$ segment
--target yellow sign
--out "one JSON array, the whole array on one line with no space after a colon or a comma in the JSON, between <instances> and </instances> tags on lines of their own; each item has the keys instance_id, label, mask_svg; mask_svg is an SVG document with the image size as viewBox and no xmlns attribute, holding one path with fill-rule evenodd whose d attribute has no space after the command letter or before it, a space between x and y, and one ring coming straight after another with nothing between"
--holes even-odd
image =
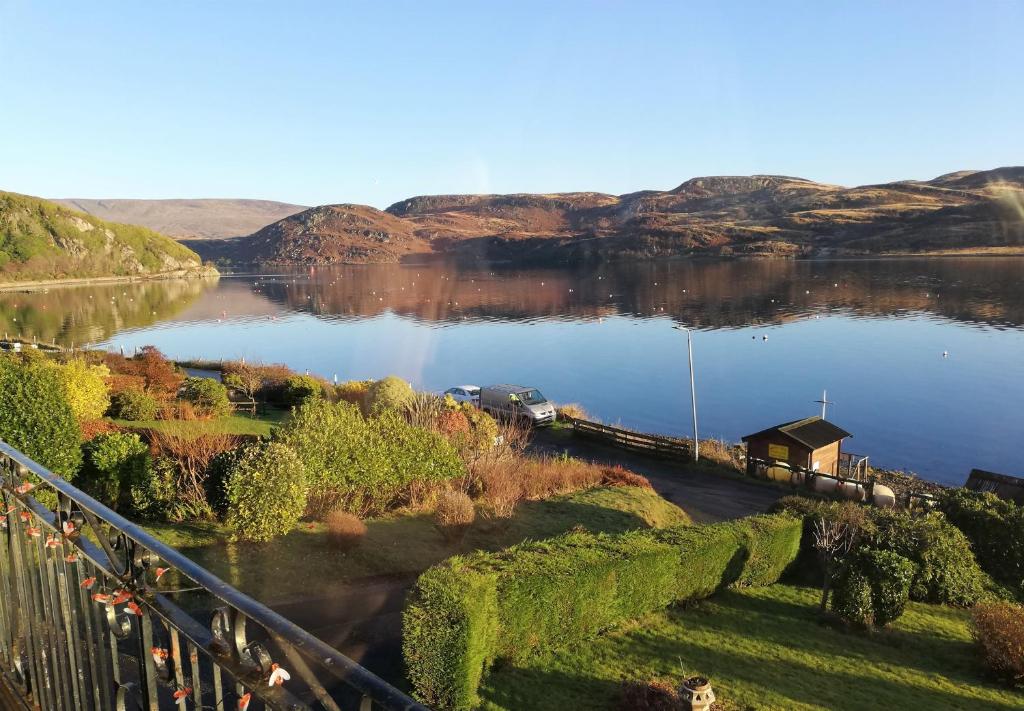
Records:
<instances>
[{"instance_id":1,"label":"yellow sign","mask_svg":"<svg viewBox=\"0 0 1024 711\"><path fill-rule=\"evenodd\" d=\"M769 444L768 449L768 456L773 459L782 460L788 460L789 454L788 445Z\"/></svg>"}]
</instances>

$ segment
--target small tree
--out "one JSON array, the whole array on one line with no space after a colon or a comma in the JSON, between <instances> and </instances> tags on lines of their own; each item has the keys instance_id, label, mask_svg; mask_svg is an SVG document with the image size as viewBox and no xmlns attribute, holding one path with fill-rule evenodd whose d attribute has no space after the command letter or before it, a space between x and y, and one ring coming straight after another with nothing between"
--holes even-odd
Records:
<instances>
[{"instance_id":1,"label":"small tree","mask_svg":"<svg viewBox=\"0 0 1024 711\"><path fill-rule=\"evenodd\" d=\"M850 522L835 518L823 518L814 521L813 527L814 545L824 570L820 608L822 612L826 611L833 580L837 571L839 562L852 550L857 538L858 531Z\"/></svg>"},{"instance_id":2,"label":"small tree","mask_svg":"<svg viewBox=\"0 0 1024 711\"><path fill-rule=\"evenodd\" d=\"M301 462L292 450L279 442L262 441L252 444L244 445L228 471L226 486L228 509L226 522L234 539L264 542L289 532L295 527L306 506L307 488L304 470Z\"/></svg>"},{"instance_id":3,"label":"small tree","mask_svg":"<svg viewBox=\"0 0 1024 711\"><path fill-rule=\"evenodd\" d=\"M261 368L238 361L225 364L223 381L228 386L235 389L250 398L254 398L263 386L264 382L264 376Z\"/></svg>"}]
</instances>

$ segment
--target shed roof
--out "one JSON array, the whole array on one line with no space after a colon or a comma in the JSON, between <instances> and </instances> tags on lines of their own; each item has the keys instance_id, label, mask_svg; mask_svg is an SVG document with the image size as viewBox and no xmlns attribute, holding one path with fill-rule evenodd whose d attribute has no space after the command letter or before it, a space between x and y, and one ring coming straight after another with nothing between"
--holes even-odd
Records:
<instances>
[{"instance_id":1,"label":"shed roof","mask_svg":"<svg viewBox=\"0 0 1024 711\"><path fill-rule=\"evenodd\" d=\"M742 441L746 442L752 439L775 434L782 434L813 450L823 447L851 436L850 433L818 416L814 416L775 426L747 436L743 437Z\"/></svg>"}]
</instances>

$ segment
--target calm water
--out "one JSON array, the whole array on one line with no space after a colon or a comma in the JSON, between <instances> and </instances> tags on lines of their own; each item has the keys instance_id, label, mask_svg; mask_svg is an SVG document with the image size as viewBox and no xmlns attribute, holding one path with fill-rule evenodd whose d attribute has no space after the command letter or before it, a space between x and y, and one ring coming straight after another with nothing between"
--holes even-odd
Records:
<instances>
[{"instance_id":1,"label":"calm water","mask_svg":"<svg viewBox=\"0 0 1024 711\"><path fill-rule=\"evenodd\" d=\"M53 289L34 293L0 293L0 331L129 350L151 343L174 357L235 358L283 363L328 377L365 379L396 373L422 388L438 390L462 383L513 382L537 386L555 401L579 403L604 421L661 433L690 434L685 334L672 328L676 322L693 327L700 434L734 439L772 424L817 413L822 390L828 389L829 418L855 434L846 449L869 455L877 464L911 469L936 480L960 483L973 466L1024 476L1018 453L1024 438L1024 259L978 258L892 261L647 263L568 269L505 270L447 265L346 267L282 273L223 277L219 282L175 282Z\"/></svg>"}]
</instances>

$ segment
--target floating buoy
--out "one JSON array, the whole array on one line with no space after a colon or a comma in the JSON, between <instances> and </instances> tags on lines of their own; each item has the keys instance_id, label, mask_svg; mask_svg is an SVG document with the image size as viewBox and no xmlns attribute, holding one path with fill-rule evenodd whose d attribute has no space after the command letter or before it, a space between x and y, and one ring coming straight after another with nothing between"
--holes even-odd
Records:
<instances>
[{"instance_id":1,"label":"floating buoy","mask_svg":"<svg viewBox=\"0 0 1024 711\"><path fill-rule=\"evenodd\" d=\"M947 350L946 352L944 349L942 356L944 357L942 358L948 358L949 354Z\"/></svg>"}]
</instances>

